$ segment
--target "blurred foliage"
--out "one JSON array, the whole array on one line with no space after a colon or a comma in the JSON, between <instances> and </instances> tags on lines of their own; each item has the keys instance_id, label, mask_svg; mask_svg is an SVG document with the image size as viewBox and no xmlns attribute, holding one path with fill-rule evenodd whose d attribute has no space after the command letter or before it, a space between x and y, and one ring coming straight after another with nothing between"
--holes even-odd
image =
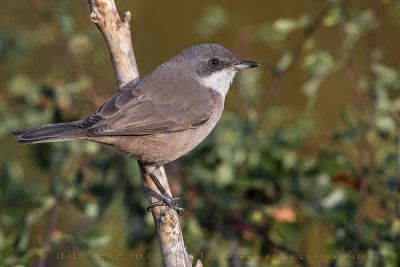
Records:
<instances>
[{"instance_id":1,"label":"blurred foliage","mask_svg":"<svg viewBox=\"0 0 400 267\"><path fill-rule=\"evenodd\" d=\"M250 58L262 62L264 67L240 73L228 98L227 109L213 132L190 154L166 166L173 193L182 196L185 212L181 220L186 245L195 258L202 258L204 266L400 266L400 166L400 95L400 62L380 39L387 28L399 30L400 2L395 0L354 1L326 0L303 3L317 6L316 11L297 10L291 18L286 12L274 14L274 19L260 18L247 20L222 3L203 4L193 24L193 30L199 39L216 42L220 34L236 32L238 41L235 53L246 54L250 45L262 51ZM90 114L96 104L88 92L94 88L111 93L112 85L93 71L85 71L99 64L109 65L103 42L100 35L87 19L84 5L72 0L44 1L40 0L22 1L5 0L1 4L10 14L3 14L4 24L0 25L0 66L3 71L0 95L0 135L3 146L0 163L0 266L36 266L40 253L48 252L47 266L71 266L71 261L60 261L61 253L65 259L75 252L115 254L105 260L96 257L91 261L75 261L74 266L139 266L159 266L162 261L146 259L150 252L157 256L158 244L151 215L146 212L147 200L143 191L137 164L133 159L107 147L82 141L24 146L16 146L7 133L14 128L79 119ZM322 122L319 113L321 99L329 103L327 84L332 84L331 91L343 86L352 104L338 103L338 111ZM299 91L302 96L294 105L281 105L270 92L276 87L278 98L287 79L293 79L291 95ZM11 14L29 6L36 18L25 17L33 27L22 26ZM273 66L265 59L267 51L276 60ZM348 75L345 83L339 83L337 73ZM118 261L115 255L120 252L125 254L125 260ZM340 118L341 124L335 126L333 118ZM331 37L328 46L322 39ZM79 71L79 63L85 68Z\"/></svg>"}]
</instances>

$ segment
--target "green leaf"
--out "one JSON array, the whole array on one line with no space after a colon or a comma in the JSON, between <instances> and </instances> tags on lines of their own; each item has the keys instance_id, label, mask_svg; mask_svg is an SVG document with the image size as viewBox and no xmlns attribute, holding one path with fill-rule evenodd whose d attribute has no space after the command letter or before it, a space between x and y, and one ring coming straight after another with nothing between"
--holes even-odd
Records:
<instances>
[{"instance_id":1,"label":"green leaf","mask_svg":"<svg viewBox=\"0 0 400 267\"><path fill-rule=\"evenodd\" d=\"M394 132L396 129L396 125L392 117L388 115L384 114L383 115L379 115L375 117L374 122L374 124L378 131L385 132Z\"/></svg>"},{"instance_id":2,"label":"green leaf","mask_svg":"<svg viewBox=\"0 0 400 267\"><path fill-rule=\"evenodd\" d=\"M400 97L397 98L393 100L392 101L392 108L393 112L399 112L400 110Z\"/></svg>"},{"instance_id":3,"label":"green leaf","mask_svg":"<svg viewBox=\"0 0 400 267\"><path fill-rule=\"evenodd\" d=\"M337 189L323 199L321 203L324 208L331 210L342 203L346 200L346 196L345 191L341 189Z\"/></svg>"},{"instance_id":4,"label":"green leaf","mask_svg":"<svg viewBox=\"0 0 400 267\"><path fill-rule=\"evenodd\" d=\"M189 218L186 220L185 227L186 229L184 230L190 233L192 239L197 241L205 239L204 238L204 234L200 225L199 226L199 222L194 218Z\"/></svg>"},{"instance_id":5,"label":"green leaf","mask_svg":"<svg viewBox=\"0 0 400 267\"><path fill-rule=\"evenodd\" d=\"M52 207L53 207L55 202L55 198L52 196L48 196L41 199L42 205L38 208L31 211L27 214L25 221L24 229L22 233L19 241L17 246L18 250L22 251L26 249L28 245L29 238L32 227L35 222L45 214L50 211Z\"/></svg>"},{"instance_id":6,"label":"green leaf","mask_svg":"<svg viewBox=\"0 0 400 267\"><path fill-rule=\"evenodd\" d=\"M385 264L384 266L397 266L398 260L398 256L395 250L395 249L394 245L388 242L382 242L382 243L379 248L379 251L383 258L383 260Z\"/></svg>"},{"instance_id":7,"label":"green leaf","mask_svg":"<svg viewBox=\"0 0 400 267\"><path fill-rule=\"evenodd\" d=\"M372 69L372 70L376 76L376 83L378 87L387 87L391 89L394 89L398 91L400 90L400 81L399 72L396 70L388 66L386 66L382 64L376 63L378 64L373 64Z\"/></svg>"},{"instance_id":8,"label":"green leaf","mask_svg":"<svg viewBox=\"0 0 400 267\"><path fill-rule=\"evenodd\" d=\"M226 162L225 162L218 165L215 171L215 178L216 176L215 182L220 186L225 186L232 183L233 179L234 179L233 166L230 164Z\"/></svg>"},{"instance_id":9,"label":"green leaf","mask_svg":"<svg viewBox=\"0 0 400 267\"><path fill-rule=\"evenodd\" d=\"M272 25L272 30L281 35L285 36L292 31L298 28L299 26L296 20L292 19L277 19Z\"/></svg>"},{"instance_id":10,"label":"green leaf","mask_svg":"<svg viewBox=\"0 0 400 267\"><path fill-rule=\"evenodd\" d=\"M305 27L311 23L312 19L309 15L302 15L299 19L282 18L278 19L271 23L269 22L261 25L258 30L258 35L260 40L270 45L274 45L274 43L279 42L283 40L291 33L295 30Z\"/></svg>"},{"instance_id":11,"label":"green leaf","mask_svg":"<svg viewBox=\"0 0 400 267\"><path fill-rule=\"evenodd\" d=\"M314 74L320 74L325 72L330 69L333 65L334 61L332 57L327 51L320 50L316 50L314 51L309 53L304 59L302 63L302 65L303 69Z\"/></svg>"},{"instance_id":12,"label":"green leaf","mask_svg":"<svg viewBox=\"0 0 400 267\"><path fill-rule=\"evenodd\" d=\"M308 80L303 84L301 89L304 94L308 96L311 96L316 94L319 86L321 82L321 77L319 76L315 76Z\"/></svg>"},{"instance_id":13,"label":"green leaf","mask_svg":"<svg viewBox=\"0 0 400 267\"><path fill-rule=\"evenodd\" d=\"M86 248L97 248L101 247L105 245L109 242L110 238L109 235L98 229L96 229L78 238L78 243L79 241L80 245Z\"/></svg>"},{"instance_id":14,"label":"green leaf","mask_svg":"<svg viewBox=\"0 0 400 267\"><path fill-rule=\"evenodd\" d=\"M392 110L392 104L389 98L387 91L382 89L376 91L376 109L381 112L393 111Z\"/></svg>"},{"instance_id":15,"label":"green leaf","mask_svg":"<svg viewBox=\"0 0 400 267\"><path fill-rule=\"evenodd\" d=\"M292 151L289 150L285 151L281 151L280 155L282 160L283 168L285 170L289 170L295 167L298 162L298 154L296 151Z\"/></svg>"},{"instance_id":16,"label":"green leaf","mask_svg":"<svg viewBox=\"0 0 400 267\"><path fill-rule=\"evenodd\" d=\"M75 53L80 56L84 56L87 52L89 52L92 47L91 41L87 35L83 34L75 34L77 35L73 35L71 40L70 43L71 47L74 52Z\"/></svg>"},{"instance_id":17,"label":"green leaf","mask_svg":"<svg viewBox=\"0 0 400 267\"><path fill-rule=\"evenodd\" d=\"M29 94L32 94L32 92L37 91L38 87L34 85L34 83L27 75L23 74L19 74L14 76L13 77L10 81L7 87L7 91L10 96L13 97L20 97L18 96L24 97Z\"/></svg>"},{"instance_id":18,"label":"green leaf","mask_svg":"<svg viewBox=\"0 0 400 267\"><path fill-rule=\"evenodd\" d=\"M58 17L58 22L63 32L66 36L72 36L74 32L75 24L75 23L71 16L67 14L65 14Z\"/></svg>"},{"instance_id":19,"label":"green leaf","mask_svg":"<svg viewBox=\"0 0 400 267\"><path fill-rule=\"evenodd\" d=\"M42 205L38 208L34 210L29 213L28 214L26 218L26 223L27 225L31 225L35 223L38 219L39 218L49 211L50 211L53 206L54 206L55 200L54 196L48 196L41 199L41 201Z\"/></svg>"},{"instance_id":20,"label":"green leaf","mask_svg":"<svg viewBox=\"0 0 400 267\"><path fill-rule=\"evenodd\" d=\"M258 30L258 35L261 40L266 43L271 45L272 44L284 40L291 32L299 27L295 20L291 19L278 19L278 20L272 23L265 23L260 26Z\"/></svg>"},{"instance_id":21,"label":"green leaf","mask_svg":"<svg viewBox=\"0 0 400 267\"><path fill-rule=\"evenodd\" d=\"M21 43L21 39L23 38L18 38L17 34L5 31L7 32L0 31L0 64L5 64L7 61L7 64L12 63L16 58L21 57L22 54L23 56L22 50L23 46Z\"/></svg>"},{"instance_id":22,"label":"green leaf","mask_svg":"<svg viewBox=\"0 0 400 267\"><path fill-rule=\"evenodd\" d=\"M338 23L342 18L342 14L341 9L337 8L331 8L328 13L323 20L324 25L329 27L334 25Z\"/></svg>"},{"instance_id":23,"label":"green leaf","mask_svg":"<svg viewBox=\"0 0 400 267\"><path fill-rule=\"evenodd\" d=\"M300 230L299 232L299 226L295 223L288 223L284 222L280 223L276 222L274 226L276 232L281 240L281 242L279 242L284 244L288 242L292 242L299 239L301 232Z\"/></svg>"},{"instance_id":24,"label":"green leaf","mask_svg":"<svg viewBox=\"0 0 400 267\"><path fill-rule=\"evenodd\" d=\"M5 263L9 257L12 257L13 251L13 245L11 242L7 243L5 243L4 236L2 232L0 240L0 264L3 266L7 266L3 263Z\"/></svg>"},{"instance_id":25,"label":"green leaf","mask_svg":"<svg viewBox=\"0 0 400 267\"><path fill-rule=\"evenodd\" d=\"M395 219L391 224L390 229L390 234L393 239L395 239L399 237L400 235L400 221L399 219Z\"/></svg>"},{"instance_id":26,"label":"green leaf","mask_svg":"<svg viewBox=\"0 0 400 267\"><path fill-rule=\"evenodd\" d=\"M284 71L289 67L293 60L293 56L291 52L285 52L279 61L276 67L276 70L280 73Z\"/></svg>"},{"instance_id":27,"label":"green leaf","mask_svg":"<svg viewBox=\"0 0 400 267\"><path fill-rule=\"evenodd\" d=\"M351 20L345 25L345 29L348 39L350 46L354 46L356 42L362 35L376 27L376 22L375 17L373 11L369 10L365 10L365 11L359 13Z\"/></svg>"},{"instance_id":28,"label":"green leaf","mask_svg":"<svg viewBox=\"0 0 400 267\"><path fill-rule=\"evenodd\" d=\"M196 30L200 36L209 38L217 32L222 29L229 25L230 18L228 12L221 6L217 4L209 4L205 9L201 18L196 25Z\"/></svg>"},{"instance_id":29,"label":"green leaf","mask_svg":"<svg viewBox=\"0 0 400 267\"><path fill-rule=\"evenodd\" d=\"M258 35L260 40L270 45L272 45L277 42L280 42L286 38L290 33L299 28L303 27L304 21L303 24L298 22L300 21L293 19L278 19L271 23L265 23L260 26L258 30Z\"/></svg>"},{"instance_id":30,"label":"green leaf","mask_svg":"<svg viewBox=\"0 0 400 267\"><path fill-rule=\"evenodd\" d=\"M91 218L94 218L98 216L100 212L100 208L97 202L95 201L88 201L90 202L84 203L84 211L87 216Z\"/></svg>"},{"instance_id":31,"label":"green leaf","mask_svg":"<svg viewBox=\"0 0 400 267\"><path fill-rule=\"evenodd\" d=\"M254 71L248 72L243 72L239 73L237 79L239 87L239 91L245 100L247 100L252 103L253 103L259 100L264 91L264 89L263 85L261 81L263 74L261 69L254 69Z\"/></svg>"}]
</instances>

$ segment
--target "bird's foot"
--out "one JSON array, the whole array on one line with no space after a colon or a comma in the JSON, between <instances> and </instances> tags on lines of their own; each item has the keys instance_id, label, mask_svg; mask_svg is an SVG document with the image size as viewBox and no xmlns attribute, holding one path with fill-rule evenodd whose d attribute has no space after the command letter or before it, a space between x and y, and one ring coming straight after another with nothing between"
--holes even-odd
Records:
<instances>
[{"instance_id":1,"label":"bird's foot","mask_svg":"<svg viewBox=\"0 0 400 267\"><path fill-rule=\"evenodd\" d=\"M184 209L180 207L179 206L179 205L175 202L181 198L177 197L171 197L166 191L159 181L156 175L155 176L155 171L160 167L158 166L157 166L153 169L149 168L149 166L144 165L144 169L156 186L160 193L157 197L160 200L153 203L151 203L149 207L148 205L147 211L151 212L153 208L157 206L161 206L165 205L170 208L176 211L179 217L183 214Z\"/></svg>"},{"instance_id":2,"label":"bird's foot","mask_svg":"<svg viewBox=\"0 0 400 267\"><path fill-rule=\"evenodd\" d=\"M149 206L147 207L147 211L151 212L154 207L159 206L163 206L165 205L171 209L175 210L177 212L178 216L181 216L183 214L184 208L181 207L175 202L180 199L180 197L176 197L172 198L168 196L163 196L163 199L159 201L153 203Z\"/></svg>"}]
</instances>

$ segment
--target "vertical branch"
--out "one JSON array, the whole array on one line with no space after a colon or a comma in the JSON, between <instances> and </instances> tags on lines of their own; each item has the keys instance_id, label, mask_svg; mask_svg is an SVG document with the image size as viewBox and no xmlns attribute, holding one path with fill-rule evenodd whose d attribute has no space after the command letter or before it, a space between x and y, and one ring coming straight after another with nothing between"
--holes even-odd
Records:
<instances>
[{"instance_id":1,"label":"vertical branch","mask_svg":"<svg viewBox=\"0 0 400 267\"><path fill-rule=\"evenodd\" d=\"M352 49L349 43L345 25L346 21L342 20L339 25L340 36L343 54L345 57L346 65L346 69L351 82L354 88L357 89L359 80L359 76L357 70L356 70L354 65L354 61L351 55L352 53Z\"/></svg>"},{"instance_id":2,"label":"vertical branch","mask_svg":"<svg viewBox=\"0 0 400 267\"><path fill-rule=\"evenodd\" d=\"M273 100L277 94L282 84L284 78L292 67L297 62L301 55L304 45L309 38L314 35L314 34L319 27L325 15L327 14L331 7L331 5L328 5L322 9L317 15L313 21L310 25L306 27L301 36L295 47L293 48L292 53L292 61L284 70L280 72L275 74L275 77L269 89L267 94L263 100L260 106L262 112L265 108L269 103Z\"/></svg>"},{"instance_id":3,"label":"vertical branch","mask_svg":"<svg viewBox=\"0 0 400 267\"><path fill-rule=\"evenodd\" d=\"M360 240L362 236L362 231L365 215L365 204L368 186L366 176L368 165L366 158L366 156L368 145L368 134L371 128L368 121L366 119L365 103L359 90L359 76L354 64L354 61L352 57L352 48L349 42L347 33L345 28L346 24L345 18L342 18L339 24L339 32L342 48L342 52L346 63L345 67L351 83L356 94L357 102L361 109L362 123L363 128L360 142L358 146L358 163L360 171L360 181L359 196L357 206L357 212L355 226L355 238L354 242L355 246L354 250L358 253Z\"/></svg>"},{"instance_id":4,"label":"vertical branch","mask_svg":"<svg viewBox=\"0 0 400 267\"><path fill-rule=\"evenodd\" d=\"M370 35L369 54L369 99L372 109L372 115L375 115L376 111L376 85L375 87L376 81L376 75L373 70L373 65L377 63L378 59L379 35L378 29L380 27L383 10L384 4L384 0L375 0L374 13L375 21L376 25L371 31ZM371 147L369 147L369 151L370 161L374 166L376 161L375 154L375 150Z\"/></svg>"},{"instance_id":5,"label":"vertical branch","mask_svg":"<svg viewBox=\"0 0 400 267\"><path fill-rule=\"evenodd\" d=\"M125 12L124 20L120 19L115 5L114 0L89 0L91 21L92 20L101 32L107 44L114 69L116 77L118 89L123 90L132 86L139 80L139 74L131 41L130 26L131 15L129 11ZM192 261L187 254L184 243L178 216L175 210L165 207L154 207L152 212L159 239L160 247L163 257L164 266L178 266L187 267L192 266ZM157 201L155 195L160 194L159 190L145 171L142 163L138 162L140 167L142 180L150 203ZM168 195L171 195L166 174L162 166L158 168L154 166L154 173Z\"/></svg>"},{"instance_id":6,"label":"vertical branch","mask_svg":"<svg viewBox=\"0 0 400 267\"><path fill-rule=\"evenodd\" d=\"M359 197L357 207L357 211L355 227L355 251L358 252L362 236L362 232L365 216L365 203L368 191L368 185L367 176L368 168L375 166L375 153L369 138L373 129L373 125L372 124L375 113L375 105L374 107L375 98L374 85L376 77L372 71L372 65L376 63L376 53L378 46L378 30L382 8L382 0L376 0L375 3L374 14L377 26L370 32L369 59L369 90L367 93L370 97L366 97L359 91L359 75L355 67L353 58L352 57L352 48L349 42L345 26L346 21L343 18L339 25L339 33L341 41L343 54L346 61L346 69L351 83L355 91L356 95L357 103L360 109L362 126L363 128L360 142L358 146L358 162L360 170L360 180Z\"/></svg>"},{"instance_id":7,"label":"vertical branch","mask_svg":"<svg viewBox=\"0 0 400 267\"><path fill-rule=\"evenodd\" d=\"M396 142L397 162L397 179L396 179L394 184L395 190L395 194L394 198L395 208L396 217L400 219L400 200L398 196L399 192L400 180L400 118L396 112L392 112L391 115L396 124Z\"/></svg>"},{"instance_id":8,"label":"vertical branch","mask_svg":"<svg viewBox=\"0 0 400 267\"><path fill-rule=\"evenodd\" d=\"M356 94L357 104L361 109L362 125L363 126L360 144L358 146L358 163L360 171L360 187L358 193L357 213L356 217L355 228L354 251L358 252L361 238L362 236L362 227L364 223L365 211L365 202L367 194L368 185L366 180L367 164L365 155L367 151L368 142L367 138L368 128L370 128L366 125L365 114L365 108L363 99L358 87L359 81L359 76L354 64L354 61L352 55L352 48L350 45L346 30L346 21L343 17L339 24L339 34L341 42L343 56L345 60L345 66L351 84Z\"/></svg>"},{"instance_id":9,"label":"vertical branch","mask_svg":"<svg viewBox=\"0 0 400 267\"><path fill-rule=\"evenodd\" d=\"M400 218L400 202L398 197L398 193L399 189L398 188L400 184L400 122L398 121L396 125L397 125L397 140L396 144L397 148L397 180L395 184L396 186L395 190L396 208L396 212L397 218Z\"/></svg>"},{"instance_id":10,"label":"vertical branch","mask_svg":"<svg viewBox=\"0 0 400 267\"><path fill-rule=\"evenodd\" d=\"M44 247L46 247L50 246L51 243L53 238L54 230L55 232L58 217L58 213L61 200L61 198L59 197L57 197L52 208L49 223L49 229L44 243ZM45 259L39 256L37 266L40 267L44 267L45 265L46 259Z\"/></svg>"},{"instance_id":11,"label":"vertical branch","mask_svg":"<svg viewBox=\"0 0 400 267\"><path fill-rule=\"evenodd\" d=\"M181 228L179 224L179 219L176 211L166 206L156 206L151 209L157 232L159 236L159 242L161 250L161 256L164 262L164 266L180 266L187 267L192 266L192 261L186 251L184 244ZM145 170L143 164L139 161L139 166L149 203L153 203L158 201L157 196L163 195L162 194L152 180ZM172 197L166 176L164 168L156 168L153 173L158 177L161 185L170 197ZM166 179L159 179L164 177Z\"/></svg>"},{"instance_id":12,"label":"vertical branch","mask_svg":"<svg viewBox=\"0 0 400 267\"><path fill-rule=\"evenodd\" d=\"M102 34L108 47L113 67L115 72L117 87L122 91L124 87L128 87L136 83L139 79L139 75L131 39L130 25L131 15L129 11L125 12L123 20L121 20L113 0L89 0L90 10L90 17Z\"/></svg>"}]
</instances>

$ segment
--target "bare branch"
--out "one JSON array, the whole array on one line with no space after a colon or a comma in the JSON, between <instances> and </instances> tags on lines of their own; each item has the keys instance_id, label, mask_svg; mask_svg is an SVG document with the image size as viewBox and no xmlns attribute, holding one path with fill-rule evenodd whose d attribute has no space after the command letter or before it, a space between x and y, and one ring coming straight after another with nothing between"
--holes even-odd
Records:
<instances>
[{"instance_id":1,"label":"bare branch","mask_svg":"<svg viewBox=\"0 0 400 267\"><path fill-rule=\"evenodd\" d=\"M268 104L274 99L278 92L285 76L289 71L295 64L300 57L301 56L304 45L309 38L314 34L321 24L324 17L327 13L331 7L331 5L328 5L321 10L317 15L314 20L303 32L299 40L294 48L293 47L292 53L293 57L291 63L282 71L276 74L274 79L270 87L266 96L263 100L260 106L262 112Z\"/></svg>"},{"instance_id":2,"label":"bare branch","mask_svg":"<svg viewBox=\"0 0 400 267\"><path fill-rule=\"evenodd\" d=\"M400 202L397 196L398 194L398 189L400 182L400 125L398 122L397 124L397 146L397 177L395 185L396 185L395 188L396 195L395 193L396 199L396 212L397 218L400 218Z\"/></svg>"},{"instance_id":3,"label":"bare branch","mask_svg":"<svg viewBox=\"0 0 400 267\"><path fill-rule=\"evenodd\" d=\"M122 90L136 83L139 79L139 75L131 39L130 26L131 15L129 11L125 12L124 20L121 20L115 5L114 1L106 0L89 0L90 10L90 15L91 19L96 25L103 35L108 47L119 90Z\"/></svg>"},{"instance_id":4,"label":"bare branch","mask_svg":"<svg viewBox=\"0 0 400 267\"><path fill-rule=\"evenodd\" d=\"M44 243L43 246L46 247L50 246L51 243L53 239L53 237L56 227L58 216L59 206L60 208L61 197L57 197L54 202L49 220L49 229ZM45 258L39 257L38 256L38 262L37 266L40 267L44 267L46 262Z\"/></svg>"},{"instance_id":5,"label":"bare branch","mask_svg":"<svg viewBox=\"0 0 400 267\"><path fill-rule=\"evenodd\" d=\"M159 242L164 263L164 266L178 266L187 267L192 266L192 260L187 253L184 244L181 228L179 224L179 219L176 211L166 206L157 206L152 209L152 213L159 236ZM146 191L146 194L149 200L149 203L153 203L160 200L156 198L162 194L152 180L145 170L142 163L139 163L141 174ZM164 168L156 168L153 173L156 175L162 186L170 197L172 197L165 172Z\"/></svg>"},{"instance_id":6,"label":"bare branch","mask_svg":"<svg viewBox=\"0 0 400 267\"><path fill-rule=\"evenodd\" d=\"M199 259L196 264L195 267L203 267L203 265L200 259Z\"/></svg>"},{"instance_id":7,"label":"bare branch","mask_svg":"<svg viewBox=\"0 0 400 267\"><path fill-rule=\"evenodd\" d=\"M350 44L346 28L346 18L343 18L339 24L339 34L341 42L343 55L346 61L346 69L351 83L356 95L356 103L360 110L362 121L362 132L360 137L360 141L358 145L358 162L360 174L360 181L359 196L357 206L357 212L355 225L354 252L359 254L360 245L363 235L363 227L365 218L366 202L369 182L368 179L368 169L375 167L375 151L373 148L369 137L373 129L373 125L372 124L375 111L374 105L370 105L375 101L374 93L375 94L373 85L376 78L372 70L372 65L376 63L376 53L378 46L378 26L380 22L383 0L375 0L374 16L378 25L375 29L371 30L370 36L369 59L369 85L369 91L364 93L359 90L359 75L352 56L353 49ZM343 8L345 8L346 1L341 3ZM370 94L366 97L364 94Z\"/></svg>"},{"instance_id":8,"label":"bare branch","mask_svg":"<svg viewBox=\"0 0 400 267\"><path fill-rule=\"evenodd\" d=\"M346 69L351 82L354 88L357 89L358 87L359 80L359 76L357 71L354 65L354 61L352 55L352 49L349 43L347 33L345 27L345 23L346 23L343 19L339 24L339 29L340 35L343 54L345 56L346 64Z\"/></svg>"}]
</instances>

